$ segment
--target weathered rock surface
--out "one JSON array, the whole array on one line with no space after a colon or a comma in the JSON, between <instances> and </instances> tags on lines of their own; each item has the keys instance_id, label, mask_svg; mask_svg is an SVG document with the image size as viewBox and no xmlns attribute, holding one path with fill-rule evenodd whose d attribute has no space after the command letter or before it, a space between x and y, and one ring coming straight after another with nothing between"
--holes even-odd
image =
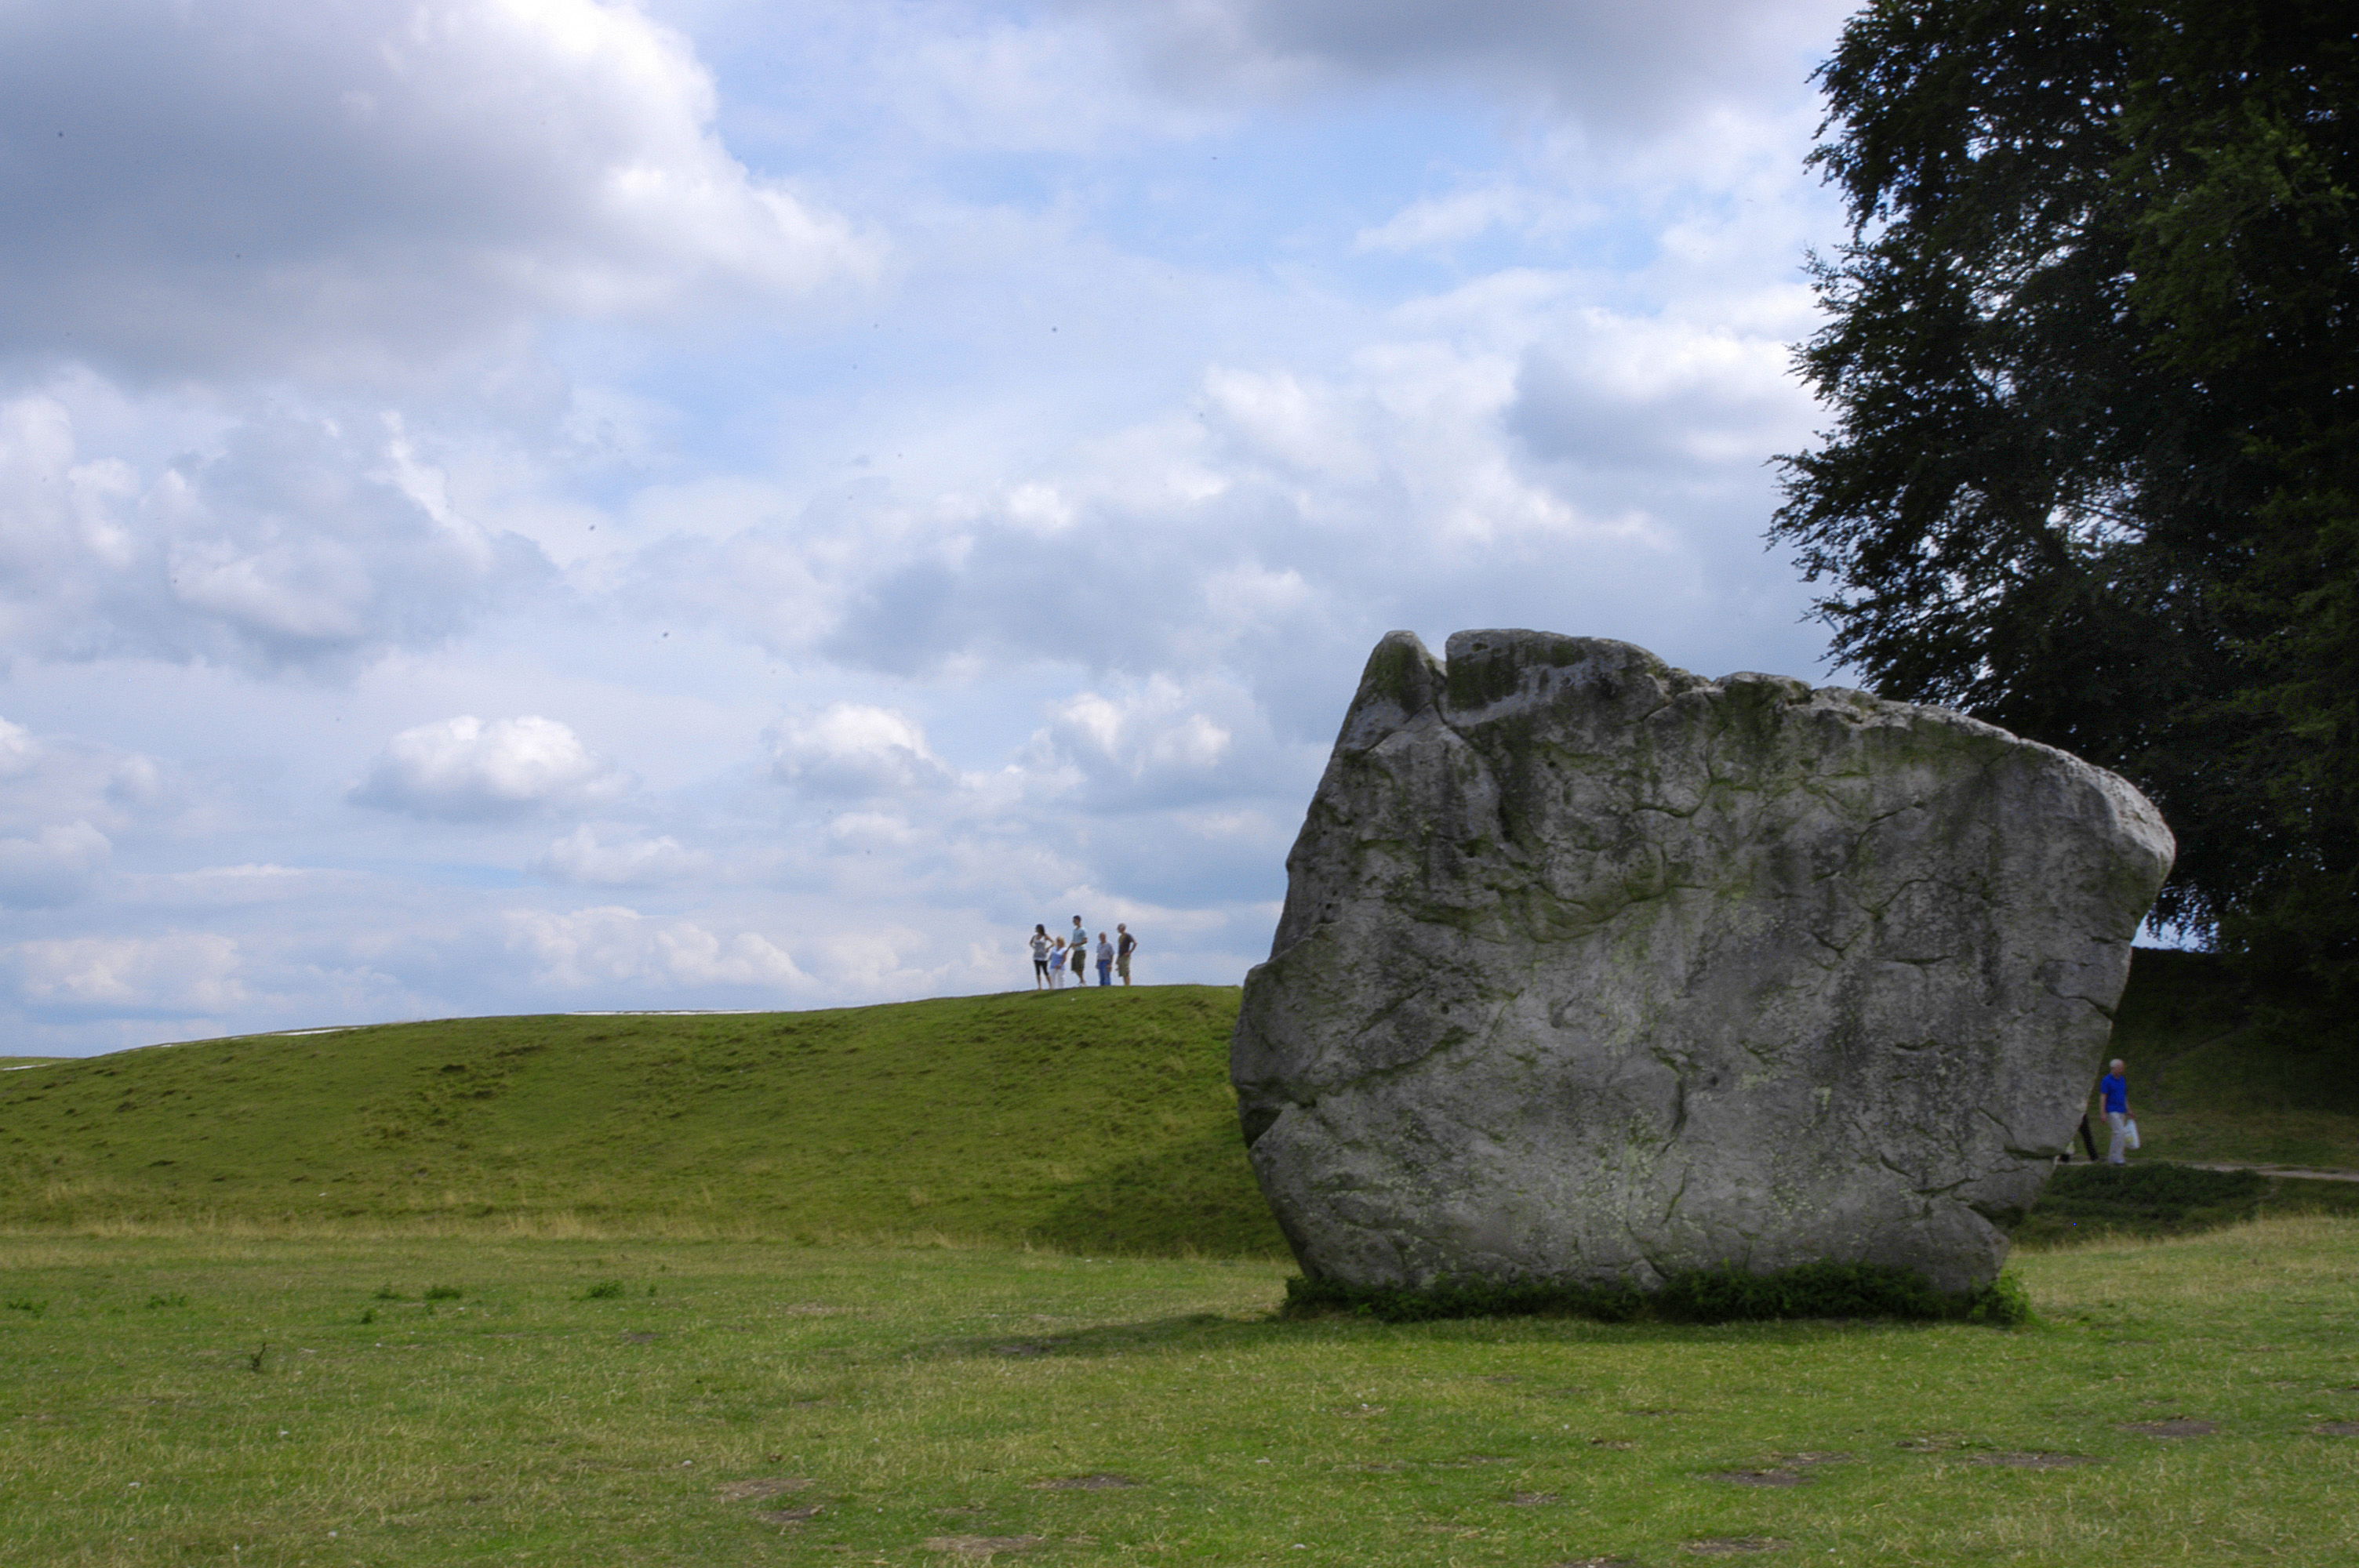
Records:
<instances>
[{"instance_id":1,"label":"weathered rock surface","mask_svg":"<svg viewBox=\"0 0 2359 1568\"><path fill-rule=\"evenodd\" d=\"M1445 668L1408 633L1389 634L1373 654L1289 861L1289 891L1270 959L1249 975L1232 1057L1245 1134L1262 1186L1310 1276L1395 1288L1468 1276L1652 1285L1685 1268L1864 1261L1915 1268L1945 1291L1973 1290L1996 1275L2012 1225L2066 1146L2103 1059L2134 935L2174 853L2159 816L2125 781L1952 712L1753 673L1704 681L1625 643L1494 630L1452 636Z\"/></svg>"}]
</instances>

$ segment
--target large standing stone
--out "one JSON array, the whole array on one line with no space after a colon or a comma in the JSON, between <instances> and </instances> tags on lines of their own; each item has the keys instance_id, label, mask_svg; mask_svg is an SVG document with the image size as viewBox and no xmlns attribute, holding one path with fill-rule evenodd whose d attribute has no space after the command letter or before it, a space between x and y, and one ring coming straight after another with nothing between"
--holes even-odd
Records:
<instances>
[{"instance_id":1,"label":"large standing stone","mask_svg":"<svg viewBox=\"0 0 2359 1568\"><path fill-rule=\"evenodd\" d=\"M1272 957L1248 977L1232 1057L1245 1136L1262 1185L1310 1277L1406 1288L1463 1276L1655 1286L1669 1272L1728 1264L1759 1272L1820 1260L1903 1265L1955 1292L1993 1279L2017 1218L2071 1135L2103 1058L2134 935L2169 866L2174 844L2152 806L2120 778L1962 715L1755 673L1707 682L1625 643L1493 630L1452 636L1446 669L1408 633L1390 633L1372 655L1296 847Z\"/></svg>"}]
</instances>

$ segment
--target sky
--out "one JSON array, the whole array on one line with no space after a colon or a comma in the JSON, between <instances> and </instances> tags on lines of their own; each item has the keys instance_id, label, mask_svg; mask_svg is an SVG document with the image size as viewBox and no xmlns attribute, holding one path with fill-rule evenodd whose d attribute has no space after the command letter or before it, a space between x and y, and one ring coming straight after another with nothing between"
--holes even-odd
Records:
<instances>
[{"instance_id":1,"label":"sky","mask_svg":"<svg viewBox=\"0 0 2359 1568\"><path fill-rule=\"evenodd\" d=\"M1706 676L1754 668L1834 680L1805 583L1766 541L1777 470L1821 422L1789 361L1816 321L1803 262L1843 237L1840 207L1803 163L1821 115L1810 81L1848 8L1814 0L15 0L0 8L0 1054L80 1054L230 1033L487 1013L838 1005L1028 987L1032 924L1136 931L1140 980L1234 982L1268 950L1289 847L1365 655L1383 633L1517 626L1626 639Z\"/></svg>"}]
</instances>

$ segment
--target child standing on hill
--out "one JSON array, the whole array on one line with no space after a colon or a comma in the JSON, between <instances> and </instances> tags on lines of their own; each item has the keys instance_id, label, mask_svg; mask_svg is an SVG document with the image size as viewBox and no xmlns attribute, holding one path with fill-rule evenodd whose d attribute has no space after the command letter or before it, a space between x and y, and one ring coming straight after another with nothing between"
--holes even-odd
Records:
<instances>
[{"instance_id":1,"label":"child standing on hill","mask_svg":"<svg viewBox=\"0 0 2359 1568\"><path fill-rule=\"evenodd\" d=\"M1064 939L1060 936L1053 939L1048 961L1049 972L1049 986L1051 990L1060 989L1066 957L1066 945Z\"/></svg>"}]
</instances>

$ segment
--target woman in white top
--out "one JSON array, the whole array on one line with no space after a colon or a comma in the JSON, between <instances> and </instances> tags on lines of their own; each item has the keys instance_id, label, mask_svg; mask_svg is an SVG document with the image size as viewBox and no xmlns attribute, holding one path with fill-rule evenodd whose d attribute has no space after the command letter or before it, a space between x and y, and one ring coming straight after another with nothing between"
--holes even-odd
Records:
<instances>
[{"instance_id":1,"label":"woman in white top","mask_svg":"<svg viewBox=\"0 0 2359 1568\"><path fill-rule=\"evenodd\" d=\"M1052 939L1046 934L1044 924L1036 924L1035 934L1029 940L1029 946L1035 968L1036 990L1048 988L1049 983L1049 957Z\"/></svg>"}]
</instances>

